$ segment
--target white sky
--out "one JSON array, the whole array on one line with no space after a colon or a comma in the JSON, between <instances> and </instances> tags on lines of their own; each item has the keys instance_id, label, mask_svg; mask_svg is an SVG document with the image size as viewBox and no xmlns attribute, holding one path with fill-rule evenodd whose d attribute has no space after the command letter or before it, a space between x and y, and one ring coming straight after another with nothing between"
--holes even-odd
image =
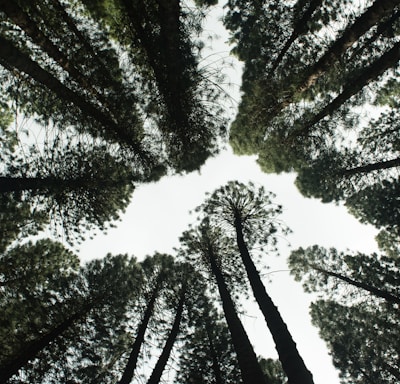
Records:
<instances>
[{"instance_id":1,"label":"white sky","mask_svg":"<svg viewBox=\"0 0 400 384\"><path fill-rule=\"evenodd\" d=\"M194 218L188 212L203 202L206 192L211 192L231 179L245 182L251 181L277 194L276 201L284 206L284 212L282 218L294 233L287 238L294 249L300 246L304 247L315 244L328 247L334 246L340 250L350 249L368 253L377 250L374 238L377 232L373 227L361 225L355 218L349 215L344 207L323 204L314 199L304 199L293 184L294 175L268 175L261 172L253 157L235 157L228 148L216 158L209 159L201 171L184 176L176 176L163 179L156 183L139 186L135 192L132 201L117 228L109 230L107 235L98 235L92 240L86 240L78 250L82 260L102 257L109 252L113 254L127 253L140 259L157 251L172 254L173 248L179 246L178 238ZM265 263L270 266L270 272L281 271L268 275L273 278L271 283L265 278L267 290L280 311L290 331L307 366L313 374L316 384L339 384L339 379L333 367L324 342L319 339L317 329L311 325L308 310L310 299L288 273L285 261L290 252L287 246L283 246L280 258L265 256ZM277 357L271 337L262 317L254 304L250 303L248 307L249 311L242 319L257 353L265 357ZM227 36L220 23L216 23L216 15L221 14L221 9L216 9L205 28L222 36L214 47L215 51L227 53L229 49L224 44ZM237 85L240 81L240 65L228 73L230 80ZM233 88L228 91L238 100L238 89Z\"/></svg>"}]
</instances>

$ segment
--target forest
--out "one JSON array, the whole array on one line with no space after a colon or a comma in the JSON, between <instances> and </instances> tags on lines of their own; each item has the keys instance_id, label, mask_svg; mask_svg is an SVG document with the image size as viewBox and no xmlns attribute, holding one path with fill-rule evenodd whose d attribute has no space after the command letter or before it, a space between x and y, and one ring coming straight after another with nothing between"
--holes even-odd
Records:
<instances>
[{"instance_id":1,"label":"forest","mask_svg":"<svg viewBox=\"0 0 400 384\"><path fill-rule=\"evenodd\" d=\"M341 384L400 384L400 0L145 0L0 0L0 351L0 383L87 384L171 383L184 384L317 384L285 319L272 297L264 274L271 256L285 257L290 274L314 299L309 309L313 325L326 345ZM236 156L252 156L264 174L295 174L295 186L305 198L344 207L355 219L376 229L377 253L327 248L317 242L281 253L281 244L291 233L290 224L281 219L284 208L276 195L255 182L230 181L209 192L200 205L192 207L193 220L181 234L174 253L156 252L150 255L112 254L107 249L83 263L76 251L86 239L117 228L139 189L177 175L183 178L202 170L207 160L217 157L228 145ZM230 54L243 65L238 105L232 119L227 110L232 97L223 85L227 81L222 60L215 66L203 64L211 43L206 34L207 15L216 7L224 9L220 22L228 32ZM243 322L247 301L256 303L276 350L277 358L257 354Z\"/></svg>"}]
</instances>

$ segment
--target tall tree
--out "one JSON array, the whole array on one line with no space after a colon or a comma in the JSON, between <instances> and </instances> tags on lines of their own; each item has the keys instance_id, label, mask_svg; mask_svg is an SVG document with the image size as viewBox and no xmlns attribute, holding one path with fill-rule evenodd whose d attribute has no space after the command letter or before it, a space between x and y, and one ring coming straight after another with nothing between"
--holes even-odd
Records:
<instances>
[{"instance_id":1,"label":"tall tree","mask_svg":"<svg viewBox=\"0 0 400 384\"><path fill-rule=\"evenodd\" d=\"M231 248L221 232L211 227L207 220L205 220L196 228L186 232L182 235L181 240L182 252L190 259L200 259L209 269L214 278L218 289L226 319L232 337L232 341L237 355L243 383L266 383L265 379L258 363L257 358L252 347L245 330L238 316L235 306L228 288L222 268L223 264L222 259Z\"/></svg>"},{"instance_id":2,"label":"tall tree","mask_svg":"<svg viewBox=\"0 0 400 384\"><path fill-rule=\"evenodd\" d=\"M328 250L315 245L306 249L300 248L292 252L289 258L289 265L291 272L298 281L302 280L305 290L309 292L312 291L322 290L329 296L337 298L340 291L339 287L354 287L357 295L350 295L350 290L346 289L346 297L357 297L364 292L364 295L371 295L388 302L388 303L400 305L400 298L397 288L400 282L400 276L398 270L398 260L375 254L368 255L359 253L353 255L348 253L339 252L333 248Z\"/></svg>"},{"instance_id":3,"label":"tall tree","mask_svg":"<svg viewBox=\"0 0 400 384\"><path fill-rule=\"evenodd\" d=\"M109 222L119 218L119 212L123 212L129 203L134 189L134 182L139 181L143 176L137 173L123 160L110 156L105 147L67 146L58 145L58 147L46 148L42 153L33 147L30 154L30 161L26 162L23 157L14 156L6 162L7 167L0 179L0 191L5 199L12 199L31 206L45 206L46 210L56 226L60 224L70 240L74 240L74 232L79 236L79 231L93 227L104 230Z\"/></svg>"},{"instance_id":4,"label":"tall tree","mask_svg":"<svg viewBox=\"0 0 400 384\"><path fill-rule=\"evenodd\" d=\"M343 306L332 301L326 301L320 300L311 306L311 314L314 324L320 328L320 335L327 343L332 355L334 364L340 371L340 378L342 383L388 383L396 382L400 379L399 354L399 340L397 336L399 331L398 316L398 310L390 311L384 306L370 308L368 305Z\"/></svg>"},{"instance_id":5,"label":"tall tree","mask_svg":"<svg viewBox=\"0 0 400 384\"><path fill-rule=\"evenodd\" d=\"M75 359L82 354L82 340L88 341L92 335L100 336L97 330L108 328L114 329L112 333L115 340L110 340L103 336L94 342L109 342L110 350L106 351L102 348L97 347L97 352L103 353L101 359L97 358L97 362L116 358L112 356L113 351L112 347L120 341L118 335L122 330L117 327L123 318L126 306L132 296L136 294L136 288L140 282L135 260L129 261L126 256L113 257L109 255L102 260L92 261L78 273L71 273L71 267L65 268L69 275L62 279L58 278L58 274L44 280L47 285L41 283L33 289L24 292L20 291L21 298L26 297L26 304L35 299L41 306L34 306L36 314L26 307L30 320L25 327L31 334L23 339L23 345L5 360L2 365L2 381L22 371L21 382L44 382L58 382L77 376L70 370L79 366L84 370L90 371L92 360L94 354L86 354L84 359ZM65 365L64 359L68 359L70 364ZM47 269L43 268L43 273L48 273ZM12 310L6 301L5 306ZM98 366L96 370L101 370L102 366ZM55 279L50 287L48 281L52 282ZM45 255L44 261L49 258Z\"/></svg>"},{"instance_id":6,"label":"tall tree","mask_svg":"<svg viewBox=\"0 0 400 384\"><path fill-rule=\"evenodd\" d=\"M177 382L182 383L192 382L195 383L213 383L218 384L229 383L241 383L241 378L240 371L228 327L226 323L206 295L200 295L197 300L193 303L190 313L193 322L192 329L189 334L185 334L185 340L179 360L179 368L177 376Z\"/></svg>"},{"instance_id":7,"label":"tall tree","mask_svg":"<svg viewBox=\"0 0 400 384\"><path fill-rule=\"evenodd\" d=\"M227 224L234 230L236 237L236 244L255 298L270 330L283 368L288 377L289 383L313 383L312 374L308 371L292 337L276 306L267 292L249 252L248 245L267 246L271 244L275 247L277 240L276 234L280 229L283 234L289 231L278 223L277 217L281 212L281 206L274 206L270 198L263 188L256 189L252 184L248 186L237 182L232 182L216 190L206 201L201 208L207 216L214 222L222 224Z\"/></svg>"}]
</instances>

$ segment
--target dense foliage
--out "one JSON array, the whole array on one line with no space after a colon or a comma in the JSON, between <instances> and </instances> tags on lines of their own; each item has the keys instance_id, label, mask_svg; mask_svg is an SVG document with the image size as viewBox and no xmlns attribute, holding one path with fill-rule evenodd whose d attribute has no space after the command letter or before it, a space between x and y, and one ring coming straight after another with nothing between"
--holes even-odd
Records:
<instances>
[{"instance_id":1,"label":"dense foliage","mask_svg":"<svg viewBox=\"0 0 400 384\"><path fill-rule=\"evenodd\" d=\"M156 383L162 382L230 384L313 384L313 379L284 319L268 292L262 273L268 266L269 256L280 254L280 240L291 232L280 219L283 208L264 187L232 181L208 194L196 211L198 220L181 234L179 246L172 255L158 253L138 259L127 255L107 255L84 264L66 245L42 235L50 226L56 238L76 245L88 231L107 229L121 218L138 184L156 182L163 176L198 171L209 157L217 154L225 138L228 115L222 100L221 74L202 64L204 42L202 25L215 0L100 0L0 0L0 364L0 383ZM310 246L292 251L287 262L294 279L302 282L306 292L318 294L310 314L328 348L343 383L392 383L400 381L399 311L400 307L400 151L399 120L400 0L353 1L343 0L227 0L223 22L230 33L233 54L244 63L242 99L230 130L230 143L237 154L255 154L263 172L296 172L296 185L305 197L316 197L326 203L343 201L352 215L381 229L377 238L381 252L369 254ZM257 356L242 320L243 304L252 295L265 319L265 332L271 333L279 360Z\"/></svg>"}]
</instances>

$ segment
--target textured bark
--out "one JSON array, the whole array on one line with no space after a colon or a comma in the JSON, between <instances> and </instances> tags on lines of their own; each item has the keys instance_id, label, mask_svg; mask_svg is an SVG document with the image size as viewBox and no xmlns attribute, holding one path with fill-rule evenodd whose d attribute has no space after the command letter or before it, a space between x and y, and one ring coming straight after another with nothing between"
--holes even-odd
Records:
<instances>
[{"instance_id":1,"label":"textured bark","mask_svg":"<svg viewBox=\"0 0 400 384\"><path fill-rule=\"evenodd\" d=\"M400 306L400 298L386 291L373 286L366 283L360 282L343 275L330 271L326 270L315 265L311 263L310 267L321 273L338 279L358 288L360 288L371 293L371 294L375 296L383 299L389 302L399 304Z\"/></svg>"},{"instance_id":2,"label":"textured bark","mask_svg":"<svg viewBox=\"0 0 400 384\"><path fill-rule=\"evenodd\" d=\"M118 384L130 384L132 380L137 363L141 347L144 341L145 332L146 332L148 324L153 313L155 302L158 296L161 285L160 279L159 278L149 300L142 320L138 328L134 343L129 357L122 376Z\"/></svg>"},{"instance_id":3,"label":"textured bark","mask_svg":"<svg viewBox=\"0 0 400 384\"><path fill-rule=\"evenodd\" d=\"M271 76L275 70L279 65L287 52L297 38L307 30L307 23L314 12L322 3L323 0L311 0L309 6L298 21L295 26L294 30L277 57L274 62L271 69Z\"/></svg>"},{"instance_id":4,"label":"textured bark","mask_svg":"<svg viewBox=\"0 0 400 384\"><path fill-rule=\"evenodd\" d=\"M222 302L226 320L232 337L232 341L237 355L240 370L242 376L243 384L268 384L267 380L264 376L262 371L258 363L256 355L246 333L246 332L238 316L233 302L225 282L222 272L219 268L212 250L209 250L209 260L212 272L215 277Z\"/></svg>"},{"instance_id":5,"label":"textured bark","mask_svg":"<svg viewBox=\"0 0 400 384\"><path fill-rule=\"evenodd\" d=\"M186 292L186 286L183 286L181 292L180 297L172 327L160 356L147 383L148 384L158 384L160 381L163 372L167 363L174 344L178 334L182 317L184 307Z\"/></svg>"},{"instance_id":6,"label":"textured bark","mask_svg":"<svg viewBox=\"0 0 400 384\"><path fill-rule=\"evenodd\" d=\"M254 296L265 319L268 327L274 340L278 354L284 370L288 378L289 384L314 384L312 375L305 365L298 351L295 343L290 333L277 308L270 297L267 293L256 268L251 258L244 240L242 225L240 218L235 218L235 226L237 238L237 243L240 253Z\"/></svg>"},{"instance_id":7,"label":"textured bark","mask_svg":"<svg viewBox=\"0 0 400 384\"><path fill-rule=\"evenodd\" d=\"M126 128L118 124L106 114L87 101L81 96L67 87L51 74L44 69L13 45L13 43L0 36L0 58L11 67L25 73L30 76L36 81L55 93L60 99L75 105L85 114L90 116L99 122L103 126L104 131L92 132L99 136L109 138L127 145L133 149L142 158L148 159L148 155L142 149L139 143L127 132Z\"/></svg>"},{"instance_id":8,"label":"textured bark","mask_svg":"<svg viewBox=\"0 0 400 384\"><path fill-rule=\"evenodd\" d=\"M368 8L366 12L357 18L354 23L345 30L340 38L336 40L328 50L308 72L307 76L295 90L287 92L283 101L276 106L275 113L276 114L290 104L293 100L295 95L301 94L315 84L318 78L322 76L340 57L349 48L364 34L372 27L392 12L394 8L400 4L400 0L376 0L372 6Z\"/></svg>"},{"instance_id":9,"label":"textured bark","mask_svg":"<svg viewBox=\"0 0 400 384\"><path fill-rule=\"evenodd\" d=\"M33 342L18 356L0 368L0 383L5 383L31 360L35 359L39 352L43 350L76 322L85 316L95 305L100 300L93 301L86 305L80 312L73 315L68 318L51 331L41 337L40 339Z\"/></svg>"}]
</instances>

